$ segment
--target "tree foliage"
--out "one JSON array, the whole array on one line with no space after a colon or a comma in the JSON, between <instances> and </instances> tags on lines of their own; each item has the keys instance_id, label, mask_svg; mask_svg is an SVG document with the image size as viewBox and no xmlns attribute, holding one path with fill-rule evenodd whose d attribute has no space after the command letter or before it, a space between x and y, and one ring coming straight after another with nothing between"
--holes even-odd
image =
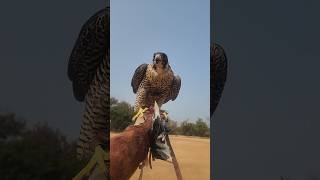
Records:
<instances>
[{"instance_id":1,"label":"tree foliage","mask_svg":"<svg viewBox=\"0 0 320 180\"><path fill-rule=\"evenodd\" d=\"M134 108L128 103L123 101L119 102L117 99L113 98L111 98L112 106L111 104L110 111L110 127L111 131L123 131L128 125L132 124L132 120L131 120L134 114Z\"/></svg>"},{"instance_id":2,"label":"tree foliage","mask_svg":"<svg viewBox=\"0 0 320 180\"><path fill-rule=\"evenodd\" d=\"M195 123L190 121L191 120L186 120L181 123L180 126L178 125L177 121L169 120L169 128L171 129L170 134L179 135L194 136L205 137L209 137L210 135L210 129L207 124L203 120L199 118Z\"/></svg>"},{"instance_id":3,"label":"tree foliage","mask_svg":"<svg viewBox=\"0 0 320 180\"><path fill-rule=\"evenodd\" d=\"M4 140L9 138L12 137L16 137L20 135L24 131L26 123L23 121L17 121L14 113L1 113L0 116L0 140Z\"/></svg>"},{"instance_id":4,"label":"tree foliage","mask_svg":"<svg viewBox=\"0 0 320 180\"><path fill-rule=\"evenodd\" d=\"M28 180L44 180L42 179L54 180L58 179L65 180L70 179L78 173L84 165L84 162L80 162L76 157L76 145L74 141L67 141L66 137L56 130L54 130L45 124L37 124L29 129L26 128L26 123L17 121L14 114L1 114L0 117L1 140L0 141L0 179L3 180L21 179Z\"/></svg>"},{"instance_id":5,"label":"tree foliage","mask_svg":"<svg viewBox=\"0 0 320 180\"><path fill-rule=\"evenodd\" d=\"M132 120L131 120L134 114L133 107L129 103L122 101L117 100L117 99L112 97L110 100L111 100L111 108L110 113L111 121L110 128L111 126L111 131L118 131L116 132L123 131L128 125L132 124ZM169 129L171 130L169 134L193 136L209 137L210 135L210 130L206 122L199 118L197 121L193 122L188 120L184 121L180 124L172 119L169 119L168 124Z\"/></svg>"}]
</instances>

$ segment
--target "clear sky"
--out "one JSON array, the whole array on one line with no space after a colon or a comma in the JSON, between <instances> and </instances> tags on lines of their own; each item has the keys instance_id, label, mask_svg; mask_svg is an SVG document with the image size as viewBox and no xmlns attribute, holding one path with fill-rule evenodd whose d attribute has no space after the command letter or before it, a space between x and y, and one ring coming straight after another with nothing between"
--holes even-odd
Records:
<instances>
[{"instance_id":1,"label":"clear sky","mask_svg":"<svg viewBox=\"0 0 320 180\"><path fill-rule=\"evenodd\" d=\"M198 118L209 119L210 92L209 94L210 86L209 46L210 40L210 4L209 0L197 1L199 0L178 1L164 0L160 1L154 0L140 0L136 1L128 0L117 1L113 0L111 2L111 70L111 81L110 85L112 97L134 104L135 99L135 95L132 91L131 84L131 79L136 68L143 63L152 63L153 52L160 51L164 52L168 55L169 63L173 71L181 77L182 83L179 96L175 101L170 101L166 104L161 107L167 110L172 119L180 121L188 119L195 120Z\"/></svg>"}]
</instances>

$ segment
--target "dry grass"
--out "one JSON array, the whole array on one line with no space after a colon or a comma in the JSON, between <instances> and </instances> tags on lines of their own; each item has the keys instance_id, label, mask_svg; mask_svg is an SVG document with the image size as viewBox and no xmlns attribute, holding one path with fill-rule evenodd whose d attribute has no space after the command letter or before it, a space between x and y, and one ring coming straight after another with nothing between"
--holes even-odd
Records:
<instances>
[{"instance_id":1,"label":"dry grass","mask_svg":"<svg viewBox=\"0 0 320 180\"><path fill-rule=\"evenodd\" d=\"M203 180L210 179L210 139L206 138L191 137L181 136L176 136L172 135L174 136L170 136L171 143L175 152L178 161L180 166L183 177L186 180ZM153 170L148 167L144 168L143 176L143 180L176 180L175 172L172 164L160 160L152 161ZM131 180L137 180L141 171L138 169L132 177ZM113 136L114 132L110 135Z\"/></svg>"}]
</instances>

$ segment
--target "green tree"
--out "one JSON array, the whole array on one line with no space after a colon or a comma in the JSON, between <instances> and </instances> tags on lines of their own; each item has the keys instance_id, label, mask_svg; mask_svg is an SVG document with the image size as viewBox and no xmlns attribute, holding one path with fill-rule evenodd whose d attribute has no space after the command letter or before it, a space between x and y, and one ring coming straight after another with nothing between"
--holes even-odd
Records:
<instances>
[{"instance_id":1,"label":"green tree","mask_svg":"<svg viewBox=\"0 0 320 180\"><path fill-rule=\"evenodd\" d=\"M115 104L111 106L110 113L110 120L111 118L110 125L110 129L113 131L123 131L128 125L132 124L132 118L134 113L134 109L129 103L125 102L124 101L120 102L114 98L115 99L114 102L116 102Z\"/></svg>"},{"instance_id":2,"label":"green tree","mask_svg":"<svg viewBox=\"0 0 320 180\"><path fill-rule=\"evenodd\" d=\"M210 131L208 125L200 118L196 121L195 126L195 134L196 136L205 137L209 137L210 135Z\"/></svg>"},{"instance_id":3,"label":"green tree","mask_svg":"<svg viewBox=\"0 0 320 180\"><path fill-rule=\"evenodd\" d=\"M116 98L112 97L110 99L110 105L112 106L118 104L118 102L119 102Z\"/></svg>"},{"instance_id":4,"label":"green tree","mask_svg":"<svg viewBox=\"0 0 320 180\"><path fill-rule=\"evenodd\" d=\"M193 122L189 122L189 120L186 120L181 123L180 127L176 128L177 135L178 134L180 134L189 136L193 136L208 137L210 136L210 130L207 124L200 118L194 123Z\"/></svg>"},{"instance_id":5,"label":"green tree","mask_svg":"<svg viewBox=\"0 0 320 180\"><path fill-rule=\"evenodd\" d=\"M76 145L74 141L67 141L66 137L57 130L54 130L45 124L36 124L31 129L27 129L24 122L20 122L16 120L15 115L0 115L0 122L3 136L4 137L0 144L0 180L13 180L17 179L32 180L41 180L45 179L50 180L54 180L58 179L65 180L73 178L84 166L86 164L76 159Z\"/></svg>"},{"instance_id":6,"label":"green tree","mask_svg":"<svg viewBox=\"0 0 320 180\"><path fill-rule=\"evenodd\" d=\"M4 140L11 137L15 137L21 135L22 133L25 129L26 123L23 121L17 121L14 113L1 113L0 116L0 139Z\"/></svg>"},{"instance_id":7,"label":"green tree","mask_svg":"<svg viewBox=\"0 0 320 180\"><path fill-rule=\"evenodd\" d=\"M195 135L195 129L194 124L190 122L187 120L186 120L182 122L180 126L181 126L181 134L184 135L190 136Z\"/></svg>"}]
</instances>

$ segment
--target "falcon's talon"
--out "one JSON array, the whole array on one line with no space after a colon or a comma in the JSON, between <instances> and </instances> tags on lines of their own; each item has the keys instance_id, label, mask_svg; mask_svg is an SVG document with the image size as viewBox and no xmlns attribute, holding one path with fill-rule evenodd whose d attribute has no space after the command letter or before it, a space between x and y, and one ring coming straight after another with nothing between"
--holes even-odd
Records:
<instances>
[{"instance_id":1,"label":"falcon's talon","mask_svg":"<svg viewBox=\"0 0 320 180\"><path fill-rule=\"evenodd\" d=\"M143 108L145 109L140 108L138 112L133 116L132 121L136 121L138 118L143 116L143 113L147 111L149 109L147 108Z\"/></svg>"}]
</instances>

